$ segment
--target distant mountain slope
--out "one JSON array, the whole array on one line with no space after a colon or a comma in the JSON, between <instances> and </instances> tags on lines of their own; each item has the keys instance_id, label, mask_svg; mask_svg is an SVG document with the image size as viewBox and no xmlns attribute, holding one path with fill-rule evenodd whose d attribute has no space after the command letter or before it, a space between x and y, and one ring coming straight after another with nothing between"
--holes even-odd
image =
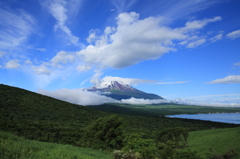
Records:
<instances>
[{"instance_id":1,"label":"distant mountain slope","mask_svg":"<svg viewBox=\"0 0 240 159\"><path fill-rule=\"evenodd\" d=\"M91 87L87 89L88 91L97 92L101 92L106 96L119 100L124 99L128 99L132 97L136 98L151 99L165 99L155 94L147 93L144 92L134 88L128 85L122 84L116 81L114 81L108 82L104 81Z\"/></svg>"}]
</instances>

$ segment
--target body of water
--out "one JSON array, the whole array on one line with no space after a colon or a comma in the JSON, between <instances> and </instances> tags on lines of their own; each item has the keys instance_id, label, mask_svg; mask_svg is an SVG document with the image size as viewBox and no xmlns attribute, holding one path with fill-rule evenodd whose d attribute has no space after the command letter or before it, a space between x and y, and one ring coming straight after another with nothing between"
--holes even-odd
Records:
<instances>
[{"instance_id":1,"label":"body of water","mask_svg":"<svg viewBox=\"0 0 240 159\"><path fill-rule=\"evenodd\" d=\"M216 114L186 114L174 115L170 115L166 117L177 118L194 119L205 120L218 122L229 123L240 124L240 113L220 113Z\"/></svg>"}]
</instances>

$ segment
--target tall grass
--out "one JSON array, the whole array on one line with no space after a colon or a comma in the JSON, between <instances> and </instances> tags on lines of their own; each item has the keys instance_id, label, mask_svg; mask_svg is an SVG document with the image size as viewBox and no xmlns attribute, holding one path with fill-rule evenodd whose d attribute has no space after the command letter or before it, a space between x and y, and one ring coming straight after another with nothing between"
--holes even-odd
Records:
<instances>
[{"instance_id":1,"label":"tall grass","mask_svg":"<svg viewBox=\"0 0 240 159\"><path fill-rule=\"evenodd\" d=\"M189 140L189 149L196 151L202 156L206 156L207 153L218 154L222 155L229 151L233 150L236 155L236 159L240 159L240 127L236 127L238 128L231 128L217 129L205 130L190 132L188 142Z\"/></svg>"},{"instance_id":2,"label":"tall grass","mask_svg":"<svg viewBox=\"0 0 240 159\"><path fill-rule=\"evenodd\" d=\"M83 148L76 147L68 145L63 145L51 143L46 143L37 141L29 140L19 137L9 133L7 133L0 131L0 159L113 159L113 158L112 154L106 152L95 150Z\"/></svg>"}]
</instances>

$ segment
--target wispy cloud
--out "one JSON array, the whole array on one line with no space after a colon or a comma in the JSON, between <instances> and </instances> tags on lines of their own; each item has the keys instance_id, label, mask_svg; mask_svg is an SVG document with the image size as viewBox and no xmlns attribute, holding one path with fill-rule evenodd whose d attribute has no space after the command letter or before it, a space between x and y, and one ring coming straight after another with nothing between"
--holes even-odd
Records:
<instances>
[{"instance_id":1,"label":"wispy cloud","mask_svg":"<svg viewBox=\"0 0 240 159\"><path fill-rule=\"evenodd\" d=\"M5 54L7 54L5 52L1 51L0 52L0 58Z\"/></svg>"},{"instance_id":2,"label":"wispy cloud","mask_svg":"<svg viewBox=\"0 0 240 159\"><path fill-rule=\"evenodd\" d=\"M20 64L18 62L20 61L16 59L13 60L11 60L5 64L5 68L9 69L13 69L21 67L20 66Z\"/></svg>"},{"instance_id":3,"label":"wispy cloud","mask_svg":"<svg viewBox=\"0 0 240 159\"><path fill-rule=\"evenodd\" d=\"M29 59L24 62L26 64L32 64L32 63Z\"/></svg>"},{"instance_id":4,"label":"wispy cloud","mask_svg":"<svg viewBox=\"0 0 240 159\"><path fill-rule=\"evenodd\" d=\"M194 48L203 44L206 42L206 39L199 39L199 40L191 42L187 44L187 48Z\"/></svg>"},{"instance_id":5,"label":"wispy cloud","mask_svg":"<svg viewBox=\"0 0 240 159\"><path fill-rule=\"evenodd\" d=\"M73 63L76 57L73 53L70 53L65 51L61 51L57 53L56 56L53 57L50 61L50 65L60 68L61 68L61 65L64 64Z\"/></svg>"},{"instance_id":6,"label":"wispy cloud","mask_svg":"<svg viewBox=\"0 0 240 159\"><path fill-rule=\"evenodd\" d=\"M222 39L223 34L219 34L209 39L211 42L215 42Z\"/></svg>"},{"instance_id":7,"label":"wispy cloud","mask_svg":"<svg viewBox=\"0 0 240 159\"><path fill-rule=\"evenodd\" d=\"M79 46L81 45L79 42L79 38L72 33L72 32L69 28L66 23L69 18L68 16L69 14L67 13L76 14L78 11L80 7L79 5L80 3L75 0L66 1L64 0L57 0L49 1L51 0L47 0L43 2L42 5L47 8L50 14L56 19L57 23L55 26L55 30L56 29L60 28L65 34L68 41L72 44Z\"/></svg>"},{"instance_id":8,"label":"wispy cloud","mask_svg":"<svg viewBox=\"0 0 240 159\"><path fill-rule=\"evenodd\" d=\"M103 73L102 74L101 70L95 70L95 73L90 80L91 83L96 84L100 83L101 81L101 79L100 78Z\"/></svg>"},{"instance_id":9,"label":"wispy cloud","mask_svg":"<svg viewBox=\"0 0 240 159\"><path fill-rule=\"evenodd\" d=\"M136 0L111 0L111 3L115 6L117 13L118 14L129 11L129 9L138 1Z\"/></svg>"},{"instance_id":10,"label":"wispy cloud","mask_svg":"<svg viewBox=\"0 0 240 159\"><path fill-rule=\"evenodd\" d=\"M123 84L128 85L135 85L143 83L150 83L155 82L155 80L139 79L128 78L114 77L110 76L106 76L101 80L106 82L115 81L116 81Z\"/></svg>"},{"instance_id":11,"label":"wispy cloud","mask_svg":"<svg viewBox=\"0 0 240 159\"><path fill-rule=\"evenodd\" d=\"M154 3L155 6L159 6L157 8L158 10L162 10L162 15L166 17L168 17L172 19L176 19L189 17L192 13L202 10L204 10L208 8L214 4L224 2L221 0L213 0L209 1L203 0L173 0L169 1L161 1Z\"/></svg>"},{"instance_id":12,"label":"wispy cloud","mask_svg":"<svg viewBox=\"0 0 240 159\"><path fill-rule=\"evenodd\" d=\"M240 66L240 62L236 63L233 64L236 66Z\"/></svg>"},{"instance_id":13,"label":"wispy cloud","mask_svg":"<svg viewBox=\"0 0 240 159\"><path fill-rule=\"evenodd\" d=\"M171 100L172 102L180 104L192 105L201 106L216 107L240 107L240 101L234 102L227 102L219 100L218 101L206 100L195 100L183 99L179 98L177 99Z\"/></svg>"},{"instance_id":14,"label":"wispy cloud","mask_svg":"<svg viewBox=\"0 0 240 159\"><path fill-rule=\"evenodd\" d=\"M11 10L0 5L1 6L0 11L0 27L1 25L0 34L0 48L4 50L8 50L17 47L21 46L35 30L36 26L35 18L31 15L25 11L21 9L22 10Z\"/></svg>"},{"instance_id":15,"label":"wispy cloud","mask_svg":"<svg viewBox=\"0 0 240 159\"><path fill-rule=\"evenodd\" d=\"M43 52L48 51L44 48L37 48L36 50Z\"/></svg>"},{"instance_id":16,"label":"wispy cloud","mask_svg":"<svg viewBox=\"0 0 240 159\"><path fill-rule=\"evenodd\" d=\"M184 28L181 29L183 30L189 30L200 29L207 25L209 23L218 21L222 20L222 18L218 16L211 19L207 19L199 20L190 21L186 23Z\"/></svg>"},{"instance_id":17,"label":"wispy cloud","mask_svg":"<svg viewBox=\"0 0 240 159\"><path fill-rule=\"evenodd\" d=\"M155 84L177 84L188 83L192 81L178 81L176 82L166 82L154 83Z\"/></svg>"},{"instance_id":18,"label":"wispy cloud","mask_svg":"<svg viewBox=\"0 0 240 159\"><path fill-rule=\"evenodd\" d=\"M227 34L226 37L233 39L239 38L240 36L240 30L235 30L237 31L234 31L230 33Z\"/></svg>"},{"instance_id":19,"label":"wispy cloud","mask_svg":"<svg viewBox=\"0 0 240 159\"><path fill-rule=\"evenodd\" d=\"M146 104L148 105L153 104L170 103L171 103L187 105L199 106L216 107L240 107L240 101L238 97L238 100L226 100L228 99L222 100L210 100L212 99L199 100L185 99L179 98L171 100L160 100L156 99L152 100L148 99L143 99L131 98L129 99L125 99L121 100L122 103L131 104L139 104L137 105ZM210 97L208 96L201 96L204 97Z\"/></svg>"},{"instance_id":20,"label":"wispy cloud","mask_svg":"<svg viewBox=\"0 0 240 159\"><path fill-rule=\"evenodd\" d=\"M51 72L46 66L42 64L43 65L37 66L32 66L32 67L36 74L42 75L40 74L49 75L51 74Z\"/></svg>"},{"instance_id":21,"label":"wispy cloud","mask_svg":"<svg viewBox=\"0 0 240 159\"><path fill-rule=\"evenodd\" d=\"M229 84L240 83L240 75L230 75L226 77L225 78L213 80L214 81L207 82L207 84Z\"/></svg>"}]
</instances>

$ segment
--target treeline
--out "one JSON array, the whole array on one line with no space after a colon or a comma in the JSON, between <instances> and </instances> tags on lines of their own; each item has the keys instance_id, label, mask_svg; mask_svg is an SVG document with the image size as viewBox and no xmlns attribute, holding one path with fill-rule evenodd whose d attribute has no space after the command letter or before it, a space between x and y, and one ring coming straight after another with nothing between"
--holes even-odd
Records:
<instances>
[{"instance_id":1,"label":"treeline","mask_svg":"<svg viewBox=\"0 0 240 159\"><path fill-rule=\"evenodd\" d=\"M166 159L181 159L179 158L190 159L192 158L197 159L201 159L197 154L197 152L188 151L182 150L189 145L187 140L188 136L188 133L186 129L179 127L166 129L152 134L152 137L146 136L140 133L132 133L124 131L124 124L123 120L119 117L115 115L110 115L112 116L100 118L93 122L92 124L85 128L82 138L78 142L79 146L92 148L97 149L109 150L110 151L114 150L114 155L115 159L153 159L157 158Z\"/></svg>"},{"instance_id":2,"label":"treeline","mask_svg":"<svg viewBox=\"0 0 240 159\"><path fill-rule=\"evenodd\" d=\"M21 89L0 84L0 130L8 132L34 140L64 144L69 144L77 146L86 147L111 151L114 149L118 149L119 155L138 155L139 152L142 156L146 153L153 152L157 152L160 154L167 154L173 151L175 155L185 153L179 149L187 145L182 143L188 143L184 139L184 132L207 129L214 127L220 128L231 127L236 127L239 125L196 120L178 119L174 119L162 117L147 116L130 114L120 114L112 116L113 113L101 111L87 107L72 104L35 93ZM177 136L169 132L183 132L180 136L181 141L178 141ZM165 134L166 139L158 136L165 131L166 135ZM140 141L136 146L132 145L136 141ZM192 152L188 152L191 154L196 155ZM108 130L106 134L105 128ZM154 153L153 155L158 155Z\"/></svg>"}]
</instances>

